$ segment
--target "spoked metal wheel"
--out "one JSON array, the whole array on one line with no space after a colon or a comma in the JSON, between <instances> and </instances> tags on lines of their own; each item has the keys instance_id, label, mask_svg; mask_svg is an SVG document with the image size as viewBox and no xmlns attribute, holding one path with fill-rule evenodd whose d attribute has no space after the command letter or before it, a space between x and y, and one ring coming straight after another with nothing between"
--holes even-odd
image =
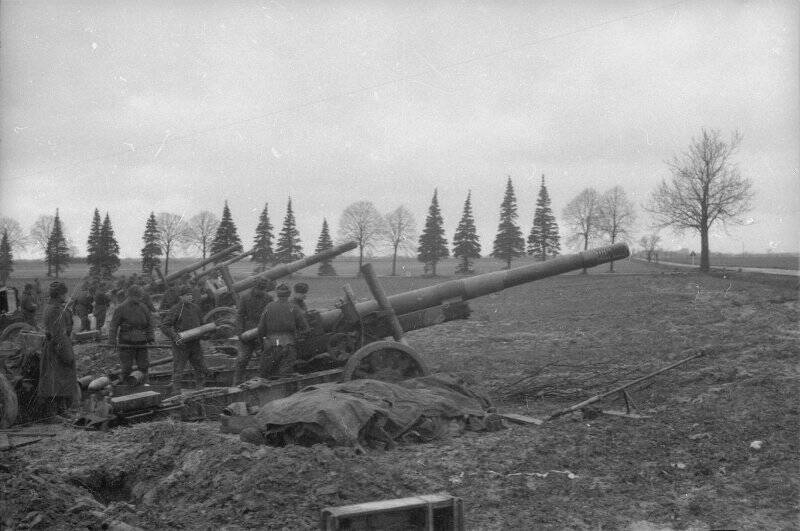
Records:
<instances>
[{"instance_id":1,"label":"spoked metal wheel","mask_svg":"<svg viewBox=\"0 0 800 531\"><path fill-rule=\"evenodd\" d=\"M369 378L389 382L396 382L429 374L427 366L418 354L410 347L401 343L392 341L377 341L366 345L358 350L349 358L344 370L343 377L344 381Z\"/></svg>"},{"instance_id":2,"label":"spoked metal wheel","mask_svg":"<svg viewBox=\"0 0 800 531\"><path fill-rule=\"evenodd\" d=\"M35 331L36 329L28 323L18 322L7 326L0 334L0 342L6 342L4 341L12 342L18 349L20 346L20 332Z\"/></svg>"}]
</instances>

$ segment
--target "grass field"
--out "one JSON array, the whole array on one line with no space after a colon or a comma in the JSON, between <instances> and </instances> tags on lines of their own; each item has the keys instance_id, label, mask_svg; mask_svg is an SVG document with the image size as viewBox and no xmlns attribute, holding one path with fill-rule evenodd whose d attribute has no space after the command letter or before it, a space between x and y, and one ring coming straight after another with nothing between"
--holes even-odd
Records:
<instances>
[{"instance_id":1,"label":"grass field","mask_svg":"<svg viewBox=\"0 0 800 531\"><path fill-rule=\"evenodd\" d=\"M432 443L360 455L345 449L287 447L258 450L218 431L218 423L142 425L109 433L68 432L21 450L0 474L0 484L22 473L40 478L39 499L26 494L23 503L0 506L0 516L14 529L34 510L44 513L43 525L83 526L98 523L82 510L65 511L90 493L76 480L112 471L121 483L107 488L120 496L101 500L113 518L148 529L263 528L314 529L321 507L443 491L463 498L468 529L795 529L798 523L800 414L800 328L797 278L737 273L703 275L690 271L676 272L645 263L622 261L612 275L602 265L586 275L568 273L471 301L472 318L409 333L408 339L435 371L459 373L490 393L500 411L541 417L674 362L703 347L707 354L630 390L642 419L598 415L593 410L556 419L539 426L511 426L499 432L463 434ZM341 284L349 282L360 298L369 294L361 279L310 277L309 307L329 308L341 294ZM411 276L381 279L389 294L433 284L441 280ZM602 409L621 409L621 400L612 398L600 404ZM37 499L55 500L48 510Z\"/></svg>"}]
</instances>

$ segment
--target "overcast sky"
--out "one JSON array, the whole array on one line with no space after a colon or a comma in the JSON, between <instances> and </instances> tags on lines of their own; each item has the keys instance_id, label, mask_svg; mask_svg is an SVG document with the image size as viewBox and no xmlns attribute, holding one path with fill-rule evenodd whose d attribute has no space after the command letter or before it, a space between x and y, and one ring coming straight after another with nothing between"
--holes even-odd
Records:
<instances>
[{"instance_id":1,"label":"overcast sky","mask_svg":"<svg viewBox=\"0 0 800 531\"><path fill-rule=\"evenodd\" d=\"M472 191L483 251L490 253L507 176L514 180L523 234L529 233L541 176L545 174L555 215L566 237L562 208L585 187L601 191L620 184L638 206L668 173L665 161L685 149L702 127L741 132L745 140L736 159L743 175L753 180L757 196L746 226L713 233L711 251L798 251L800 220L800 128L798 36L799 4L795 1L430 1L408 2L350 1L288 2L244 0L238 2L82 1L5 1L0 4L0 215L14 217L27 230L39 215L60 212L70 237L83 253L94 207L109 213L124 256L138 256L147 215L164 211L191 216L205 208L219 216L226 198L245 245L251 244L258 217L266 202L278 234L290 195L306 253L312 254L324 216L335 234L341 212L351 202L370 199L382 213L406 204L422 227L434 187L438 187L448 240L452 239L468 189ZM675 237L664 231L664 246L699 248L699 236ZM642 211L636 237L650 230Z\"/></svg>"}]
</instances>

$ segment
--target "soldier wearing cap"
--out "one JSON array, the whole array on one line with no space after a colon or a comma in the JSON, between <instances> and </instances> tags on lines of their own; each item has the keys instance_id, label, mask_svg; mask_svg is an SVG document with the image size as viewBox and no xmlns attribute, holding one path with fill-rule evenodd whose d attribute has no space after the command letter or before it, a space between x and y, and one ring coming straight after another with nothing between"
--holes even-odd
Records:
<instances>
[{"instance_id":1,"label":"soldier wearing cap","mask_svg":"<svg viewBox=\"0 0 800 531\"><path fill-rule=\"evenodd\" d=\"M293 287L293 294L291 302L301 309L304 313L307 312L307 307L305 301L309 288L308 284L303 282L298 282Z\"/></svg>"},{"instance_id":2,"label":"soldier wearing cap","mask_svg":"<svg viewBox=\"0 0 800 531\"><path fill-rule=\"evenodd\" d=\"M105 324L108 308L111 301L106 291L105 286L101 285L96 288L94 299L94 307L93 312L95 317L97 330L101 330Z\"/></svg>"},{"instance_id":3,"label":"soldier wearing cap","mask_svg":"<svg viewBox=\"0 0 800 531\"><path fill-rule=\"evenodd\" d=\"M57 281L50 284L49 295L50 297L44 313L45 342L40 363L39 381L37 389L37 397L44 402L49 412L58 414L63 412L70 407L76 398L77 382L76 366L70 336L72 329L72 314L66 307L66 295L68 291L64 283Z\"/></svg>"},{"instance_id":4,"label":"soldier wearing cap","mask_svg":"<svg viewBox=\"0 0 800 531\"><path fill-rule=\"evenodd\" d=\"M109 341L114 347L119 343L124 344L119 349L121 372L121 377L123 381L131 374L135 361L138 370L144 374L143 383L147 383L147 378L149 363L147 344L154 342L154 332L151 311L142 299L142 289L137 285L132 285L127 290L127 296L123 302L115 308L109 327Z\"/></svg>"},{"instance_id":5,"label":"soldier wearing cap","mask_svg":"<svg viewBox=\"0 0 800 531\"><path fill-rule=\"evenodd\" d=\"M161 324L161 330L172 341L173 363L172 388L176 392L180 392L181 379L185 370L187 363L191 365L195 380L195 389L201 389L204 385L208 371L205 365L200 339L195 339L184 341L179 337L181 332L202 326L202 313L199 305L195 303L191 288L184 286L179 289L180 300L166 312Z\"/></svg>"},{"instance_id":6,"label":"soldier wearing cap","mask_svg":"<svg viewBox=\"0 0 800 531\"><path fill-rule=\"evenodd\" d=\"M264 340L264 350L261 360L261 377L289 375L294 372L294 364L297 360L297 354L295 345L299 334L304 334L309 331L309 327L302 311L288 300L291 292L288 286L281 284L276 289L277 301L270 302L266 307L261 317L258 327L258 336Z\"/></svg>"},{"instance_id":7,"label":"soldier wearing cap","mask_svg":"<svg viewBox=\"0 0 800 531\"><path fill-rule=\"evenodd\" d=\"M30 283L26 283L23 289L23 293L20 302L20 307L22 314L23 322L35 327L36 327L35 315L38 308L34 292L34 286Z\"/></svg>"},{"instance_id":8,"label":"soldier wearing cap","mask_svg":"<svg viewBox=\"0 0 800 531\"><path fill-rule=\"evenodd\" d=\"M240 329L244 331L256 328L259 324L261 316L267 305L274 300L267 292L275 288L275 280L259 279L248 296L240 303L238 313ZM261 348L261 341L257 338L250 341L242 341L236 364L236 370L234 376L234 384L241 383L254 351Z\"/></svg>"},{"instance_id":9,"label":"soldier wearing cap","mask_svg":"<svg viewBox=\"0 0 800 531\"><path fill-rule=\"evenodd\" d=\"M81 322L81 332L90 330L90 321L88 315L92 312L93 298L87 289L82 289L74 300L74 309L75 313L79 318Z\"/></svg>"}]
</instances>

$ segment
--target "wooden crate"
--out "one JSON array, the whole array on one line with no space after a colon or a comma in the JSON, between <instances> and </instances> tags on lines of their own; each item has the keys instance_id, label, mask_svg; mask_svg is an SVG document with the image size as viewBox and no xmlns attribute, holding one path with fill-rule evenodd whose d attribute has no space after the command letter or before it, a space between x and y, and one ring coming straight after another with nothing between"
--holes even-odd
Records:
<instances>
[{"instance_id":1,"label":"wooden crate","mask_svg":"<svg viewBox=\"0 0 800 531\"><path fill-rule=\"evenodd\" d=\"M326 531L348 530L353 531L381 530L426 531L463 531L464 527L462 499L447 495L437 494L435 495L423 495L405 498L387 500L337 507L328 507L321 511L320 529Z\"/></svg>"}]
</instances>

